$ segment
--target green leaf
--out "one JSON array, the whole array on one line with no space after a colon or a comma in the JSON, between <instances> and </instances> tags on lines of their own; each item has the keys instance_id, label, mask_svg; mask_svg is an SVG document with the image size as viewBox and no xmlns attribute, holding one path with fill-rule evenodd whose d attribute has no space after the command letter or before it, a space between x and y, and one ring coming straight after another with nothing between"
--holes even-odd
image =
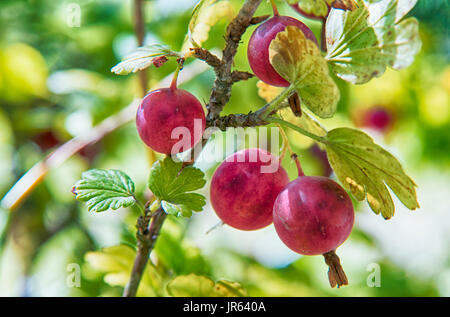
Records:
<instances>
[{"instance_id":1,"label":"green leaf","mask_svg":"<svg viewBox=\"0 0 450 317\"><path fill-rule=\"evenodd\" d=\"M391 197L386 185L390 188L405 206L411 210L413 210L419 207L417 200L416 189L416 185L410 177L406 175L400 163L395 157L378 145L366 134L358 130L347 128L338 128L328 132L325 143L330 163L337 176L345 188L351 191L356 198L361 201L366 198L372 210L377 214L381 213L385 219L391 218L394 214L394 205Z\"/></svg>"},{"instance_id":2,"label":"green leaf","mask_svg":"<svg viewBox=\"0 0 450 317\"><path fill-rule=\"evenodd\" d=\"M402 19L414 6L418 0L382 0L378 1L368 0L358 0L358 8L353 11L345 11L337 9L332 9L326 23L327 54L325 58L329 61L332 69L336 75L349 82L356 84L361 84L367 82L374 77L382 76L388 66L398 70L408 66L413 62L415 55L421 50L421 41L419 35L418 21L414 18Z\"/></svg>"},{"instance_id":3,"label":"green leaf","mask_svg":"<svg viewBox=\"0 0 450 317\"><path fill-rule=\"evenodd\" d=\"M183 168L182 162L177 163L167 156L164 160L155 162L151 168L149 180L149 187L153 193L162 203L162 207L166 213L190 217L193 211L201 211L206 202L204 196L196 193L190 193L201 188L206 184L203 172L199 169L192 166L187 166Z\"/></svg>"},{"instance_id":4,"label":"green leaf","mask_svg":"<svg viewBox=\"0 0 450 317\"><path fill-rule=\"evenodd\" d=\"M167 290L170 296L179 297L241 297L246 296L246 292L239 283L232 282L221 280L215 283L210 278L193 274L183 276L179 276L168 283Z\"/></svg>"},{"instance_id":5,"label":"green leaf","mask_svg":"<svg viewBox=\"0 0 450 317\"><path fill-rule=\"evenodd\" d=\"M223 18L227 17L231 18L233 14L232 6L229 0L200 0L194 8L188 27L188 31L187 40L183 46L182 51L186 51L192 45L195 47L199 47L208 39L210 28Z\"/></svg>"},{"instance_id":6,"label":"green leaf","mask_svg":"<svg viewBox=\"0 0 450 317\"><path fill-rule=\"evenodd\" d=\"M94 211L99 212L104 211L110 208L114 210L131 206L137 202L134 196L134 184L130 177L121 171L117 170L110 170L92 169L82 173L82 179L77 182L71 191L76 195L76 199L80 201L86 202L89 211Z\"/></svg>"},{"instance_id":7,"label":"green leaf","mask_svg":"<svg viewBox=\"0 0 450 317\"><path fill-rule=\"evenodd\" d=\"M278 33L276 37L271 43L269 49L269 56L271 63L277 72L289 82L295 86L302 103L307 107L315 114L323 118L328 118L334 115L340 96L339 90L329 73L327 62L321 55L320 51L316 44L306 38L300 29L294 26L289 26L283 31Z\"/></svg>"},{"instance_id":8,"label":"green leaf","mask_svg":"<svg viewBox=\"0 0 450 317\"><path fill-rule=\"evenodd\" d=\"M188 218L192 216L192 210L187 207L188 206L183 205L179 205L173 204L163 200L161 203L161 205L164 211L168 214L172 214L178 216L188 217Z\"/></svg>"},{"instance_id":9,"label":"green leaf","mask_svg":"<svg viewBox=\"0 0 450 317\"><path fill-rule=\"evenodd\" d=\"M167 57L173 56L180 57L180 54L171 50L168 46L159 44L148 45L150 46L139 47L129 54L122 59L122 61L112 68L111 71L112 72L119 75L126 75L132 72L134 73L138 71L143 70L151 66L156 58L164 56Z\"/></svg>"}]
</instances>

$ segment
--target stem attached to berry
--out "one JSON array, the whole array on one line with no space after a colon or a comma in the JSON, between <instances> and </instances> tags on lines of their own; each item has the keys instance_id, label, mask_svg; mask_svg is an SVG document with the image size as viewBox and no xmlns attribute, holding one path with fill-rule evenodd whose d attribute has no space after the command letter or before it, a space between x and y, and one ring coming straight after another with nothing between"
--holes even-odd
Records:
<instances>
[{"instance_id":1,"label":"stem attached to berry","mask_svg":"<svg viewBox=\"0 0 450 317\"><path fill-rule=\"evenodd\" d=\"M172 81L170 87L173 91L174 90L177 88L177 81L179 74L180 71L182 70L185 59L184 58L180 58L176 61L178 62L177 67L174 73Z\"/></svg>"},{"instance_id":2,"label":"stem attached to berry","mask_svg":"<svg viewBox=\"0 0 450 317\"><path fill-rule=\"evenodd\" d=\"M293 153L292 155L291 153L291 158L293 159L296 164L298 172L298 176L300 177L305 176L303 171L297 154Z\"/></svg>"},{"instance_id":3,"label":"stem attached to berry","mask_svg":"<svg viewBox=\"0 0 450 317\"><path fill-rule=\"evenodd\" d=\"M283 128L278 124L276 124L281 134L283 142L283 146L280 157L280 162L282 162L286 153L287 150L291 156L295 154L290 146L288 138Z\"/></svg>"},{"instance_id":4,"label":"stem attached to berry","mask_svg":"<svg viewBox=\"0 0 450 317\"><path fill-rule=\"evenodd\" d=\"M325 261L325 263L329 266L328 275L330 286L333 288L337 286L338 288L345 285L348 285L348 280L344 271L340 263L340 259L339 258L335 252L335 250L333 250L323 254Z\"/></svg>"},{"instance_id":5,"label":"stem attached to berry","mask_svg":"<svg viewBox=\"0 0 450 317\"><path fill-rule=\"evenodd\" d=\"M275 0L270 0L273 10L273 15L275 16L279 16L279 13L276 5Z\"/></svg>"}]
</instances>

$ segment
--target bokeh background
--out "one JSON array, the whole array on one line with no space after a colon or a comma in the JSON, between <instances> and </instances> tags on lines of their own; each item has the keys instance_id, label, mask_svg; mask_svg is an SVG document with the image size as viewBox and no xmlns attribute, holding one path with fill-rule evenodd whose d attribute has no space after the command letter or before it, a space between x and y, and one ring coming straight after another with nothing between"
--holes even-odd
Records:
<instances>
[{"instance_id":1,"label":"bokeh background","mask_svg":"<svg viewBox=\"0 0 450 317\"><path fill-rule=\"evenodd\" d=\"M3 198L0 213L0 296L120 296L133 259L134 225L139 211L134 209L89 213L84 205L75 201L70 189L84 171L92 167L122 169L134 179L139 196L143 199L149 195L146 186L149 168L156 157L140 141L132 120L134 109L123 111L141 93L137 75L116 76L109 69L138 44L133 30L133 0L60 0L1 0L0 6L0 197L4 197L9 190L27 171L68 140L88 135L97 124L110 117L128 122L116 125L112 132L51 168L40 177L41 182L19 188L19 198L27 189L31 195L11 207L11 200ZM250 296L450 296L450 67L449 6L446 0L421 0L411 14L419 18L423 49L411 67L399 72L389 70L381 77L361 86L353 86L338 80L342 96L336 117L321 122L328 128L340 126L359 127L399 158L407 172L417 182L420 210L408 211L395 197L396 215L387 222L370 210L366 202L356 203L356 225L349 240L337 250L352 285L338 290L329 288L326 276L327 269L321 257L301 257L288 250L278 239L272 226L256 232L240 232L223 226L205 234L218 220L210 206L190 219L168 218L139 295L166 295L163 285L174 277L191 273L239 282ZM164 43L176 50L180 50L195 0L145 0L145 44ZM306 139L292 132L289 137L293 147L300 154L305 172L310 175L328 175L330 171L322 152ZM256 78L235 85L225 113L244 112L257 109L265 103L258 95ZM198 63L187 66L183 72L193 77L181 86L207 102L215 73ZM157 87L176 67L172 61L160 68L147 71L149 87ZM220 52L227 19L213 27L205 47ZM249 71L245 46L251 33L250 28L236 57L236 68ZM320 23L302 17L286 6L280 5L280 11L304 21L319 36ZM74 267L80 269L80 288L69 281ZM210 179L216 165L200 165ZM293 179L295 175L294 165L287 160L283 163ZM79 9L81 16L79 28L70 16ZM257 14L270 13L270 5L263 3ZM105 253L100 249L120 244L125 246ZM374 272L379 273L379 286L371 283ZM234 13L242 1L233 0Z\"/></svg>"}]
</instances>

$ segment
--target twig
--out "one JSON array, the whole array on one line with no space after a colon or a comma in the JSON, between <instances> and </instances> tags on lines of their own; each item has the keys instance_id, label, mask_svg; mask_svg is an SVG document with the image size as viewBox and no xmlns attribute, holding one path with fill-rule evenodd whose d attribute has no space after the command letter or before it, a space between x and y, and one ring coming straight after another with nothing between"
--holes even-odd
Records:
<instances>
[{"instance_id":1,"label":"twig","mask_svg":"<svg viewBox=\"0 0 450 317\"><path fill-rule=\"evenodd\" d=\"M134 263L129 282L124 290L123 297L135 297L137 292L143 273L144 275L145 270L150 254L153 249L167 214L160 208L151 216L148 214L139 217L137 224L137 247L138 247Z\"/></svg>"},{"instance_id":2,"label":"twig","mask_svg":"<svg viewBox=\"0 0 450 317\"><path fill-rule=\"evenodd\" d=\"M205 49L201 48L191 48L192 53L193 51L193 56L194 56L199 59L202 60L217 71L219 70L219 68L222 64L222 63L221 59L209 51Z\"/></svg>"},{"instance_id":3,"label":"twig","mask_svg":"<svg viewBox=\"0 0 450 317\"><path fill-rule=\"evenodd\" d=\"M218 118L224 106L229 100L231 96L231 88L233 83L231 71L235 55L242 36L248 27L251 25L253 16L256 10L262 1L263 0L246 0L238 14L230 23L227 28L225 49L223 49L222 60L222 64L217 71L216 79L213 85L212 91L209 102L207 106L208 110L207 119L212 120Z\"/></svg>"},{"instance_id":4,"label":"twig","mask_svg":"<svg viewBox=\"0 0 450 317\"><path fill-rule=\"evenodd\" d=\"M251 26L252 25L258 24L264 21L270 17L270 15L265 15L263 16L253 17L250 22Z\"/></svg>"},{"instance_id":5,"label":"twig","mask_svg":"<svg viewBox=\"0 0 450 317\"><path fill-rule=\"evenodd\" d=\"M201 55L207 63L215 65L216 75L216 80L214 84L210 99L208 118L218 118L222 109L229 99L233 82L231 68L241 36L250 24L254 13L262 0L247 0L234 20L229 25L227 29L226 42L225 48L223 51L223 57L219 64L218 60L212 54L205 50L194 50L194 53ZM160 207L151 218L150 228L146 231L150 220L148 214L139 218L137 226L138 249L129 282L124 291L123 296L128 297L136 295L142 275L144 272L150 255L166 217L165 213ZM193 160L184 166L194 164L195 158Z\"/></svg>"},{"instance_id":6,"label":"twig","mask_svg":"<svg viewBox=\"0 0 450 317\"><path fill-rule=\"evenodd\" d=\"M233 83L235 83L243 80L247 80L254 77L254 74L248 72L242 71L233 71L231 75Z\"/></svg>"}]
</instances>

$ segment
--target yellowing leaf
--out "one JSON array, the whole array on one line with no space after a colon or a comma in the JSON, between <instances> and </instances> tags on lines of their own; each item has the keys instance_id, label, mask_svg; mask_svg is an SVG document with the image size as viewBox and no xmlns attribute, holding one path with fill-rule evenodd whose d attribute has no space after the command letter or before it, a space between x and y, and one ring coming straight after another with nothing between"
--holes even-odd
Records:
<instances>
[{"instance_id":1,"label":"yellowing leaf","mask_svg":"<svg viewBox=\"0 0 450 317\"><path fill-rule=\"evenodd\" d=\"M287 0L288 3L293 5L297 5L302 11L309 15L312 15L316 17L326 17L328 13L328 6L335 1L333 0Z\"/></svg>"},{"instance_id":2,"label":"yellowing leaf","mask_svg":"<svg viewBox=\"0 0 450 317\"><path fill-rule=\"evenodd\" d=\"M339 90L332 78L329 76L327 61L322 57L319 49L315 43L307 39L301 30L294 26L289 26L283 31L278 33L276 37L271 43L269 49L269 56L271 63L277 72L290 83L295 85L297 91L300 97L302 105L306 106L315 114L323 118L328 118L334 115L340 96Z\"/></svg>"},{"instance_id":3,"label":"yellowing leaf","mask_svg":"<svg viewBox=\"0 0 450 317\"><path fill-rule=\"evenodd\" d=\"M130 270L133 264L133 260L135 255L135 251L131 247L124 245L118 245L116 246L107 247L99 251L93 252L89 252L85 254L85 260L95 269L101 272L109 273L114 272L114 273L121 272L131 272Z\"/></svg>"},{"instance_id":4,"label":"yellowing leaf","mask_svg":"<svg viewBox=\"0 0 450 317\"><path fill-rule=\"evenodd\" d=\"M115 246L107 247L99 251L85 253L85 260L96 270L105 274L104 281L111 286L118 286L125 287L129 280L136 253L132 248L126 245L119 245ZM150 262L146 268L145 275L144 273L137 294L139 296L154 296L158 294L159 283L160 278L156 271L155 267Z\"/></svg>"},{"instance_id":5,"label":"yellowing leaf","mask_svg":"<svg viewBox=\"0 0 450 317\"><path fill-rule=\"evenodd\" d=\"M394 205L391 197L386 185L390 188L407 208L413 210L419 207L416 194L415 184L411 178L405 174L401 165L395 157L378 145L366 134L358 130L347 128L338 128L328 132L325 143L328 156L331 165L337 176L345 188L351 191L356 198L361 201L366 198L372 210L377 214L381 213L385 219L391 218L394 214Z\"/></svg>"},{"instance_id":6,"label":"yellowing leaf","mask_svg":"<svg viewBox=\"0 0 450 317\"><path fill-rule=\"evenodd\" d=\"M46 85L48 74L48 68L45 60L39 51L29 45L22 43L14 43L0 49L0 70L2 81L0 88L0 93L2 94L2 98L19 104L34 97L45 97L49 94Z\"/></svg>"},{"instance_id":7,"label":"yellowing leaf","mask_svg":"<svg viewBox=\"0 0 450 317\"><path fill-rule=\"evenodd\" d=\"M220 20L227 17L231 18L233 16L233 12L231 4L228 0L200 0L197 4L192 13L191 19L189 23L188 32L188 36L189 42L185 42L182 51L185 52L191 47L200 47L202 43L208 39L210 29Z\"/></svg>"},{"instance_id":8,"label":"yellowing leaf","mask_svg":"<svg viewBox=\"0 0 450 317\"><path fill-rule=\"evenodd\" d=\"M329 62L335 74L345 80L355 84L362 84L375 77L381 76L388 66L398 70L408 66L413 62L415 55L421 50L421 42L418 29L418 22L414 18L402 19L414 6L418 0L381 0L377 1L363 0L357 0L358 8L353 11L345 11L337 9L332 9L326 23L327 56L325 57Z\"/></svg>"},{"instance_id":9,"label":"yellowing leaf","mask_svg":"<svg viewBox=\"0 0 450 317\"><path fill-rule=\"evenodd\" d=\"M283 90L283 88L281 87L276 87L268 84L262 81L258 81L257 85L258 91L259 96L268 102L270 102L276 98Z\"/></svg>"},{"instance_id":10,"label":"yellowing leaf","mask_svg":"<svg viewBox=\"0 0 450 317\"><path fill-rule=\"evenodd\" d=\"M190 274L189 275L179 276L168 283L167 290L170 296L179 297L239 297L246 296L246 292L239 283L225 281L221 280L215 283L209 277Z\"/></svg>"}]
</instances>

